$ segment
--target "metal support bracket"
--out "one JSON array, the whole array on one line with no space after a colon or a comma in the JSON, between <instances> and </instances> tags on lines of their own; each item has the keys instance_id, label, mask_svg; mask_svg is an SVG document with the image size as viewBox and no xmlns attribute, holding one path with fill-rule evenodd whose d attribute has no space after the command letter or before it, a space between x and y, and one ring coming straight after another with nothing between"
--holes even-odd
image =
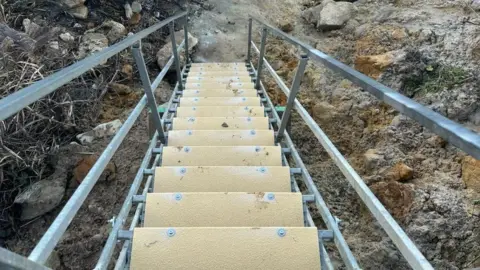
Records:
<instances>
[{"instance_id":1,"label":"metal support bracket","mask_svg":"<svg viewBox=\"0 0 480 270\"><path fill-rule=\"evenodd\" d=\"M304 195L302 196L303 200L303 202L315 202L315 196L312 194L307 194L309 195Z\"/></svg>"},{"instance_id":2,"label":"metal support bracket","mask_svg":"<svg viewBox=\"0 0 480 270\"><path fill-rule=\"evenodd\" d=\"M117 240L132 240L133 238L133 231L127 230L119 230L117 234Z\"/></svg>"},{"instance_id":3,"label":"metal support bracket","mask_svg":"<svg viewBox=\"0 0 480 270\"><path fill-rule=\"evenodd\" d=\"M146 201L146 195L134 195L132 198L132 202L135 203L145 203Z\"/></svg>"},{"instance_id":4,"label":"metal support bracket","mask_svg":"<svg viewBox=\"0 0 480 270\"><path fill-rule=\"evenodd\" d=\"M318 233L319 240L328 241L332 241L334 240L334 236L333 231L329 230L319 230Z\"/></svg>"}]
</instances>

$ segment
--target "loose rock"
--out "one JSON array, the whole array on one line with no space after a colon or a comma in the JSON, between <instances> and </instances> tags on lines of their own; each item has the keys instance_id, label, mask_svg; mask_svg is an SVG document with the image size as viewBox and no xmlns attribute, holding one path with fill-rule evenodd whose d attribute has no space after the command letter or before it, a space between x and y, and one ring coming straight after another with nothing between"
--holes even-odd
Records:
<instances>
[{"instance_id":1,"label":"loose rock","mask_svg":"<svg viewBox=\"0 0 480 270\"><path fill-rule=\"evenodd\" d=\"M73 16L80 19L87 19L89 11L87 7L85 6L77 6L79 7L75 7L69 10L69 13Z\"/></svg>"},{"instance_id":2,"label":"loose rock","mask_svg":"<svg viewBox=\"0 0 480 270\"><path fill-rule=\"evenodd\" d=\"M385 161L384 156L379 153L377 149L369 149L364 155L364 163L366 168L370 170L375 168Z\"/></svg>"},{"instance_id":3,"label":"loose rock","mask_svg":"<svg viewBox=\"0 0 480 270\"><path fill-rule=\"evenodd\" d=\"M90 170L94 165L97 161L99 156L97 155L89 155L79 161L73 171L73 176L74 180L80 183L82 182ZM101 176L98 181L113 181L116 177L116 166L113 162L109 162Z\"/></svg>"},{"instance_id":4,"label":"loose rock","mask_svg":"<svg viewBox=\"0 0 480 270\"><path fill-rule=\"evenodd\" d=\"M342 28L349 19L353 17L355 10L356 10L353 4L349 2L343 2L325 1L320 5L310 8L306 10L302 13L302 17L310 23L315 24L318 29L323 30L333 30Z\"/></svg>"},{"instance_id":5,"label":"loose rock","mask_svg":"<svg viewBox=\"0 0 480 270\"><path fill-rule=\"evenodd\" d=\"M84 6L85 0L61 0L60 3L69 8L72 8L80 6Z\"/></svg>"},{"instance_id":6,"label":"loose rock","mask_svg":"<svg viewBox=\"0 0 480 270\"><path fill-rule=\"evenodd\" d=\"M409 213L413 203L414 199L414 192L412 188L408 185L404 184L394 181L389 181L387 182L382 182L376 183L370 186L371 190L395 218L402 219Z\"/></svg>"},{"instance_id":7,"label":"loose rock","mask_svg":"<svg viewBox=\"0 0 480 270\"><path fill-rule=\"evenodd\" d=\"M132 65L128 64L125 64L122 66L121 73L125 76L130 80L132 79L133 75L133 69Z\"/></svg>"},{"instance_id":8,"label":"loose rock","mask_svg":"<svg viewBox=\"0 0 480 270\"><path fill-rule=\"evenodd\" d=\"M62 41L67 42L73 42L75 38L69 33L67 32L65 33L60 34L60 36L59 36Z\"/></svg>"},{"instance_id":9,"label":"loose rock","mask_svg":"<svg viewBox=\"0 0 480 270\"><path fill-rule=\"evenodd\" d=\"M112 43L125 36L127 32L127 31L124 25L115 21L111 20L108 20L99 26L86 31L86 33L100 32L105 35L108 39L110 43Z\"/></svg>"},{"instance_id":10,"label":"loose rock","mask_svg":"<svg viewBox=\"0 0 480 270\"><path fill-rule=\"evenodd\" d=\"M132 92L132 90L129 86L117 83L112 83L111 82L110 87L116 94L122 95L126 95Z\"/></svg>"},{"instance_id":11,"label":"loose rock","mask_svg":"<svg viewBox=\"0 0 480 270\"><path fill-rule=\"evenodd\" d=\"M107 47L108 47L108 40L106 36L102 34L96 33L86 33L82 38L80 46L79 44L79 49L78 58L80 59L84 58L89 55L102 50Z\"/></svg>"},{"instance_id":12,"label":"loose rock","mask_svg":"<svg viewBox=\"0 0 480 270\"><path fill-rule=\"evenodd\" d=\"M14 203L21 206L22 211L20 219L23 220L28 220L42 215L54 209L61 201L64 195L65 189L65 182L61 180L48 178L33 184L20 193L15 199Z\"/></svg>"},{"instance_id":13,"label":"loose rock","mask_svg":"<svg viewBox=\"0 0 480 270\"><path fill-rule=\"evenodd\" d=\"M407 181L413 178L414 172L412 168L401 162L399 163L398 163L388 171L387 175L387 179L393 181L398 181L402 182Z\"/></svg>"},{"instance_id":14,"label":"loose rock","mask_svg":"<svg viewBox=\"0 0 480 270\"><path fill-rule=\"evenodd\" d=\"M126 18L129 19L132 17L133 13L133 11L131 6L128 2L124 4L125 14Z\"/></svg>"},{"instance_id":15,"label":"loose rock","mask_svg":"<svg viewBox=\"0 0 480 270\"><path fill-rule=\"evenodd\" d=\"M406 54L402 51L391 51L384 54L377 55L357 56L355 60L355 69L375 79L378 79L384 70L396 62L400 61L400 60L405 58Z\"/></svg>"},{"instance_id":16,"label":"loose rock","mask_svg":"<svg viewBox=\"0 0 480 270\"><path fill-rule=\"evenodd\" d=\"M115 135L122 125L122 123L120 120L116 119L116 120L106 123L101 124L94 128L93 130L77 135L77 139L83 144L87 144L91 143L94 139L99 138Z\"/></svg>"},{"instance_id":17,"label":"loose rock","mask_svg":"<svg viewBox=\"0 0 480 270\"><path fill-rule=\"evenodd\" d=\"M133 1L135 2L132 2L131 8L133 13L140 13L142 10L142 5L137 1Z\"/></svg>"}]
</instances>

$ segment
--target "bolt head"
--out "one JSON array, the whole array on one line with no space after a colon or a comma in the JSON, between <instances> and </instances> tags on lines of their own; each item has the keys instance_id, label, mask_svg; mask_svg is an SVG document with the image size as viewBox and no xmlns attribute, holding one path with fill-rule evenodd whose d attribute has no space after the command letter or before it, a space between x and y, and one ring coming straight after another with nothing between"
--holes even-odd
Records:
<instances>
[{"instance_id":1,"label":"bolt head","mask_svg":"<svg viewBox=\"0 0 480 270\"><path fill-rule=\"evenodd\" d=\"M269 193L267 196L268 199L270 200L274 200L275 199L275 195L273 193Z\"/></svg>"},{"instance_id":2,"label":"bolt head","mask_svg":"<svg viewBox=\"0 0 480 270\"><path fill-rule=\"evenodd\" d=\"M180 201L182 198L182 194L178 193L176 193L175 196L175 200Z\"/></svg>"},{"instance_id":3,"label":"bolt head","mask_svg":"<svg viewBox=\"0 0 480 270\"><path fill-rule=\"evenodd\" d=\"M247 105L244 109L244 110L248 110L249 109Z\"/></svg>"},{"instance_id":4,"label":"bolt head","mask_svg":"<svg viewBox=\"0 0 480 270\"><path fill-rule=\"evenodd\" d=\"M262 173L264 173L268 170L264 167L262 167L258 170Z\"/></svg>"},{"instance_id":5,"label":"bolt head","mask_svg":"<svg viewBox=\"0 0 480 270\"><path fill-rule=\"evenodd\" d=\"M189 148L191 147L184 147L184 151L187 153L189 153L191 149Z\"/></svg>"},{"instance_id":6,"label":"bolt head","mask_svg":"<svg viewBox=\"0 0 480 270\"><path fill-rule=\"evenodd\" d=\"M255 135L256 133L256 131L255 130L251 130L250 133L251 135Z\"/></svg>"},{"instance_id":7,"label":"bolt head","mask_svg":"<svg viewBox=\"0 0 480 270\"><path fill-rule=\"evenodd\" d=\"M280 237L284 237L286 234L286 230L282 228L281 228L277 230L277 235Z\"/></svg>"},{"instance_id":8,"label":"bolt head","mask_svg":"<svg viewBox=\"0 0 480 270\"><path fill-rule=\"evenodd\" d=\"M251 122L251 117L248 117L247 120L249 122Z\"/></svg>"},{"instance_id":9,"label":"bolt head","mask_svg":"<svg viewBox=\"0 0 480 270\"><path fill-rule=\"evenodd\" d=\"M176 232L174 229L168 229L167 231L167 235L168 237L172 237L175 236Z\"/></svg>"},{"instance_id":10,"label":"bolt head","mask_svg":"<svg viewBox=\"0 0 480 270\"><path fill-rule=\"evenodd\" d=\"M192 135L194 133L190 130L188 131L187 132L188 135Z\"/></svg>"},{"instance_id":11,"label":"bolt head","mask_svg":"<svg viewBox=\"0 0 480 270\"><path fill-rule=\"evenodd\" d=\"M260 152L261 149L258 145L256 148L255 146L255 151L258 152Z\"/></svg>"},{"instance_id":12,"label":"bolt head","mask_svg":"<svg viewBox=\"0 0 480 270\"><path fill-rule=\"evenodd\" d=\"M180 171L182 174L186 173L186 168L181 168Z\"/></svg>"}]
</instances>

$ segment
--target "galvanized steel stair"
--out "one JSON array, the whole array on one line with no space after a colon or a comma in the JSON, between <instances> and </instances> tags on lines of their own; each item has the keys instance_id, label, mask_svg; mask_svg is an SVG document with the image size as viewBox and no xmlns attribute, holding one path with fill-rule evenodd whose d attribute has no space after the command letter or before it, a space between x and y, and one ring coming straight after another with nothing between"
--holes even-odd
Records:
<instances>
[{"instance_id":1,"label":"galvanized steel stair","mask_svg":"<svg viewBox=\"0 0 480 270\"><path fill-rule=\"evenodd\" d=\"M315 227L304 227L304 210L302 194L292 192L290 169L282 164L282 147L277 145L260 97L258 97L245 63L215 63L199 64L193 63L190 68L168 135L168 144L163 147L161 167L156 167L153 193L147 194L143 227L134 229L130 269L320 269L318 233Z\"/></svg>"}]
</instances>

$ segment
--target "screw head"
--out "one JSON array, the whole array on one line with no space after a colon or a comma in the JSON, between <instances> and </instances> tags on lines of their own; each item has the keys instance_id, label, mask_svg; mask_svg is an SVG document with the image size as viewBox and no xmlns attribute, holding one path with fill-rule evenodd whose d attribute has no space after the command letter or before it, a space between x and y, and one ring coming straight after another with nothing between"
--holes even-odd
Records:
<instances>
[{"instance_id":1,"label":"screw head","mask_svg":"<svg viewBox=\"0 0 480 270\"><path fill-rule=\"evenodd\" d=\"M247 105L244 109L244 110L248 110L249 109Z\"/></svg>"},{"instance_id":2,"label":"screw head","mask_svg":"<svg viewBox=\"0 0 480 270\"><path fill-rule=\"evenodd\" d=\"M180 171L183 175L184 174L186 173L186 168L181 168Z\"/></svg>"},{"instance_id":3,"label":"screw head","mask_svg":"<svg viewBox=\"0 0 480 270\"><path fill-rule=\"evenodd\" d=\"M192 135L194 133L190 130L188 130L187 133L188 135Z\"/></svg>"},{"instance_id":4,"label":"screw head","mask_svg":"<svg viewBox=\"0 0 480 270\"><path fill-rule=\"evenodd\" d=\"M187 120L190 122L194 122L195 120L196 119L192 117Z\"/></svg>"},{"instance_id":5,"label":"screw head","mask_svg":"<svg viewBox=\"0 0 480 270\"><path fill-rule=\"evenodd\" d=\"M250 133L251 135L255 135L256 133L256 131L255 130L251 130Z\"/></svg>"},{"instance_id":6,"label":"screw head","mask_svg":"<svg viewBox=\"0 0 480 270\"><path fill-rule=\"evenodd\" d=\"M199 99L198 98L194 98L194 101L198 101Z\"/></svg>"},{"instance_id":7,"label":"screw head","mask_svg":"<svg viewBox=\"0 0 480 270\"><path fill-rule=\"evenodd\" d=\"M260 152L261 148L258 146L256 146L255 149L256 152Z\"/></svg>"},{"instance_id":8,"label":"screw head","mask_svg":"<svg viewBox=\"0 0 480 270\"><path fill-rule=\"evenodd\" d=\"M260 167L259 171L262 173L264 173L268 170L264 167Z\"/></svg>"},{"instance_id":9,"label":"screw head","mask_svg":"<svg viewBox=\"0 0 480 270\"><path fill-rule=\"evenodd\" d=\"M247 120L247 122L251 122L251 117L248 117Z\"/></svg>"},{"instance_id":10,"label":"screw head","mask_svg":"<svg viewBox=\"0 0 480 270\"><path fill-rule=\"evenodd\" d=\"M246 97L244 97L243 96L242 101L246 101Z\"/></svg>"},{"instance_id":11,"label":"screw head","mask_svg":"<svg viewBox=\"0 0 480 270\"><path fill-rule=\"evenodd\" d=\"M277 230L277 235L280 237L284 237L286 234L286 230L282 228L281 228Z\"/></svg>"},{"instance_id":12,"label":"screw head","mask_svg":"<svg viewBox=\"0 0 480 270\"><path fill-rule=\"evenodd\" d=\"M273 193L269 193L267 196L268 199L270 200L274 200L275 199L275 195Z\"/></svg>"},{"instance_id":13,"label":"screw head","mask_svg":"<svg viewBox=\"0 0 480 270\"><path fill-rule=\"evenodd\" d=\"M171 237L175 236L176 232L174 229L171 228L167 230L167 236L169 237Z\"/></svg>"},{"instance_id":14,"label":"screw head","mask_svg":"<svg viewBox=\"0 0 480 270\"><path fill-rule=\"evenodd\" d=\"M196 93L200 93L200 91L198 90L196 90Z\"/></svg>"},{"instance_id":15,"label":"screw head","mask_svg":"<svg viewBox=\"0 0 480 270\"><path fill-rule=\"evenodd\" d=\"M176 193L175 196L174 195L176 201L180 201L182 198L182 194L178 193Z\"/></svg>"},{"instance_id":16,"label":"screw head","mask_svg":"<svg viewBox=\"0 0 480 270\"><path fill-rule=\"evenodd\" d=\"M196 108L197 107L192 107L192 111L193 109L195 112Z\"/></svg>"},{"instance_id":17,"label":"screw head","mask_svg":"<svg viewBox=\"0 0 480 270\"><path fill-rule=\"evenodd\" d=\"M189 148L191 147L184 147L184 151L187 153L189 153L191 149Z\"/></svg>"}]
</instances>

